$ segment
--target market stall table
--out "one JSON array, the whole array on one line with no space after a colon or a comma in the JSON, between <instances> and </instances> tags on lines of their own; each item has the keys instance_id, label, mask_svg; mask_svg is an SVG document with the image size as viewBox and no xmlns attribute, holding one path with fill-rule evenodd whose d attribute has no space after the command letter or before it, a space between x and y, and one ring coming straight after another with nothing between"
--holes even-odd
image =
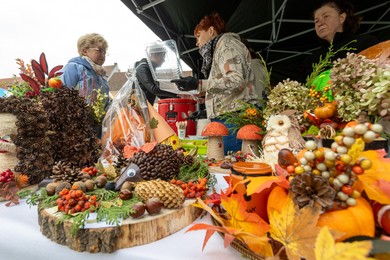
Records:
<instances>
[{"instance_id":1,"label":"market stall table","mask_svg":"<svg viewBox=\"0 0 390 260\"><path fill-rule=\"evenodd\" d=\"M31 207L22 199L19 205L8 207L5 206L5 202L0 202L0 259L24 260L27 259L58 260L67 259L76 260L80 259L85 260L92 259L96 260L103 259L134 259L138 260L159 259L167 259L171 260L182 259L216 259L220 258L226 260L243 258L241 254L231 247L224 248L223 239L219 234L215 233L210 239L202 253L202 246L205 235L205 231L196 231L184 233L191 225L165 238L152 243L125 249L121 249L109 254L99 253L95 254L84 252L79 252L72 250L65 246L60 245L46 238L40 231L38 221L37 206ZM212 222L209 215L202 215L193 223L204 223L211 224ZM221 174L217 174L218 185L217 190L223 188L225 184Z\"/></svg>"}]
</instances>

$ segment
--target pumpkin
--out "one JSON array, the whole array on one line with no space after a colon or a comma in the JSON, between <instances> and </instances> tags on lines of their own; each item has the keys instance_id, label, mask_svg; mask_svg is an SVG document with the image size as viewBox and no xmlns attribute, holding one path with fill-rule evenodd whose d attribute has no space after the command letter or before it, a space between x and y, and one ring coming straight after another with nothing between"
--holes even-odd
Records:
<instances>
[{"instance_id":1,"label":"pumpkin","mask_svg":"<svg viewBox=\"0 0 390 260\"><path fill-rule=\"evenodd\" d=\"M270 193L268 197L267 206L268 219L270 216L271 208L278 211L280 213L283 208L286 204L288 199L288 190L284 188L279 186L275 186Z\"/></svg>"},{"instance_id":2,"label":"pumpkin","mask_svg":"<svg viewBox=\"0 0 390 260\"><path fill-rule=\"evenodd\" d=\"M314 109L314 113L316 117L322 119L326 119L330 118L334 116L337 110L335 103L325 103L319 102L319 105Z\"/></svg>"},{"instance_id":3,"label":"pumpkin","mask_svg":"<svg viewBox=\"0 0 390 260\"><path fill-rule=\"evenodd\" d=\"M327 226L332 229L345 233L335 241L342 241L348 238L355 236L365 236L374 237L375 233L375 222L374 218L373 211L370 205L364 198L361 197L356 200L357 202L356 206L351 206L345 209L336 210L323 213L320 217L318 221L317 226Z\"/></svg>"},{"instance_id":4,"label":"pumpkin","mask_svg":"<svg viewBox=\"0 0 390 260\"><path fill-rule=\"evenodd\" d=\"M343 233L341 237L336 240L341 241L354 236L365 236L374 237L375 233L375 223L372 209L369 203L364 198L358 198L356 206L351 206L345 209L334 210L326 212L320 215L317 226L321 227L326 226L332 229ZM282 187L276 186L271 192L268 198L267 210L268 212L268 217L270 213L270 208L274 208L280 212L287 200L288 191Z\"/></svg>"}]
</instances>

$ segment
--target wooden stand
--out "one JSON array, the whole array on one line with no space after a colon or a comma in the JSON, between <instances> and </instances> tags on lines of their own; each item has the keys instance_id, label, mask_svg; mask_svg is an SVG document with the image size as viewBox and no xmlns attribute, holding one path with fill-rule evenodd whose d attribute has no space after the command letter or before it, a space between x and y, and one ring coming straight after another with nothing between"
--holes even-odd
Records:
<instances>
[{"instance_id":1,"label":"wooden stand","mask_svg":"<svg viewBox=\"0 0 390 260\"><path fill-rule=\"evenodd\" d=\"M190 205L196 200L187 200L182 208L173 210L169 209L163 209L160 214L151 216L146 213L142 218L138 219L129 218L123 221L121 226L100 228L80 229L74 237L70 233L72 221L66 221L62 223L56 223L58 218L48 210L44 209L39 211L39 223L42 234L59 244L67 246L76 251L87 251L91 253L111 253L118 249L147 244L163 238L172 234L189 225L202 213L202 209Z\"/></svg>"}]
</instances>

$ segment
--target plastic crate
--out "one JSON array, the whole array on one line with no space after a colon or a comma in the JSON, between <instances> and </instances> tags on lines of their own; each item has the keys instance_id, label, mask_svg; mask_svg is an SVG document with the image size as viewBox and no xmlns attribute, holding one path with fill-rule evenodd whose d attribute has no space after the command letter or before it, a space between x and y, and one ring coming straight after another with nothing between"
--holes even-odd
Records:
<instances>
[{"instance_id":1,"label":"plastic crate","mask_svg":"<svg viewBox=\"0 0 390 260\"><path fill-rule=\"evenodd\" d=\"M182 139L181 141L181 145L187 152L196 147L198 147L198 152L196 152L200 155L206 155L207 153L207 147L208 141L207 139L197 140L186 139Z\"/></svg>"}]
</instances>

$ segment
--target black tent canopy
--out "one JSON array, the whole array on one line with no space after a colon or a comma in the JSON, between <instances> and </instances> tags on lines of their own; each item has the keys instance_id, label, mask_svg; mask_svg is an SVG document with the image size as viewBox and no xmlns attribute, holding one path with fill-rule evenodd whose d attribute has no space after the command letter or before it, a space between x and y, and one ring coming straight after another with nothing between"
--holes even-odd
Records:
<instances>
[{"instance_id":1,"label":"black tent canopy","mask_svg":"<svg viewBox=\"0 0 390 260\"><path fill-rule=\"evenodd\" d=\"M276 83L286 78L294 79L298 77L300 65L306 56L318 47L319 43L313 27L312 12L321 0L197 0L191 1L187 0L121 0L127 7L159 37L163 40L174 39L177 43L181 58L193 69L194 73L199 75L201 59L196 47L193 30L202 17L218 11L226 22L228 31L235 32L248 40L254 50L261 53L271 71L271 82ZM358 34L373 34L381 41L390 39L390 1L380 0L351 0L357 11L363 18Z\"/></svg>"}]
</instances>

